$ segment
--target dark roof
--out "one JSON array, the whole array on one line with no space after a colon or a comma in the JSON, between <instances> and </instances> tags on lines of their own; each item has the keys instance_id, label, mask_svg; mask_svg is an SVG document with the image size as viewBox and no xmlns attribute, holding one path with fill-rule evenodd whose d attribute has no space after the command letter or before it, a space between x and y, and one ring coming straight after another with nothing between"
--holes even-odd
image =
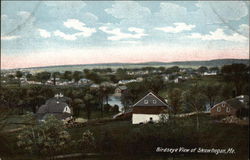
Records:
<instances>
[{"instance_id":1,"label":"dark roof","mask_svg":"<svg viewBox=\"0 0 250 160\"><path fill-rule=\"evenodd\" d=\"M125 86L119 86L117 87L121 90L126 90L128 88Z\"/></svg>"},{"instance_id":2,"label":"dark roof","mask_svg":"<svg viewBox=\"0 0 250 160\"><path fill-rule=\"evenodd\" d=\"M141 106L145 107L146 106L163 106L168 107L168 105L163 98L162 98L158 96L157 96L151 92L148 93L148 94L141 99L136 103L132 106L134 107L138 107Z\"/></svg>"},{"instance_id":3,"label":"dark roof","mask_svg":"<svg viewBox=\"0 0 250 160\"><path fill-rule=\"evenodd\" d=\"M38 110L37 112L38 114L42 114L47 112L47 106L46 105L42 105Z\"/></svg>"},{"instance_id":4,"label":"dark roof","mask_svg":"<svg viewBox=\"0 0 250 160\"><path fill-rule=\"evenodd\" d=\"M51 114L55 115L56 118L60 119L64 119L71 116L71 114L69 113L65 113L64 110L68 105L66 102L72 99L68 98L69 97L62 97L58 98L54 97L46 101L46 104L41 106L38 110L36 114L37 119L44 119L44 117Z\"/></svg>"},{"instance_id":5,"label":"dark roof","mask_svg":"<svg viewBox=\"0 0 250 160\"><path fill-rule=\"evenodd\" d=\"M67 103L58 101L51 101L51 102L47 104L47 109L49 113L58 113L63 112L65 107L68 106Z\"/></svg>"},{"instance_id":6,"label":"dark roof","mask_svg":"<svg viewBox=\"0 0 250 160\"><path fill-rule=\"evenodd\" d=\"M247 107L243 104L245 103L243 103L237 99L235 98L234 98L224 101L233 108L238 109L245 108Z\"/></svg>"}]
</instances>

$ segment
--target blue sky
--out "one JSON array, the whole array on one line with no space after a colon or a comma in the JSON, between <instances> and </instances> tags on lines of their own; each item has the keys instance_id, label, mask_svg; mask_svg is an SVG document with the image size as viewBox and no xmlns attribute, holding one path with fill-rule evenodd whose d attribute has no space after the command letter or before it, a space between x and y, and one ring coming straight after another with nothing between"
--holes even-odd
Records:
<instances>
[{"instance_id":1,"label":"blue sky","mask_svg":"<svg viewBox=\"0 0 250 160\"><path fill-rule=\"evenodd\" d=\"M2 68L8 68L53 65L91 63L120 62L168 61L191 60L198 60L222 58L248 58L249 53L249 2L237 1L204 2L192 1L171 1L167 2L155 1L59 1L3 1L1 7L1 52Z\"/></svg>"}]
</instances>

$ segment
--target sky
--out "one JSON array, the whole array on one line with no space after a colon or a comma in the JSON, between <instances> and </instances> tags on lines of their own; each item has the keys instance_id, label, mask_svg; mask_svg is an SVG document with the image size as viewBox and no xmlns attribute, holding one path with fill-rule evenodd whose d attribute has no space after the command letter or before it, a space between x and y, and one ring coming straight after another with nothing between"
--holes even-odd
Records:
<instances>
[{"instance_id":1,"label":"sky","mask_svg":"<svg viewBox=\"0 0 250 160\"><path fill-rule=\"evenodd\" d=\"M86 64L101 63L124 62L129 62L133 63L159 61L163 62L218 59L229 58L240 58L244 59L249 58L249 2L243 1L170 1L166 2L160 1L50 1L1 1L1 68L3 69L58 65Z\"/></svg>"}]
</instances>

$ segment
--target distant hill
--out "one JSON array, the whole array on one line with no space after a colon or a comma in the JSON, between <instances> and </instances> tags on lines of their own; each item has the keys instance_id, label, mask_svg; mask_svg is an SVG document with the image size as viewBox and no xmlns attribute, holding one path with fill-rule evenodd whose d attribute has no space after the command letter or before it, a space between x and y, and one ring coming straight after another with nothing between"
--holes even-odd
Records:
<instances>
[{"instance_id":1,"label":"distant hill","mask_svg":"<svg viewBox=\"0 0 250 160\"><path fill-rule=\"evenodd\" d=\"M119 68L136 68L147 67L151 66L156 67L162 66L167 67L176 66L185 67L196 68L200 66L205 66L209 67L216 66L221 67L219 66L227 65L235 63L241 63L249 65L249 60L247 59L214 59L216 60L200 61L188 61L168 62L154 62L134 63L107 63L91 64L87 64L67 65L51 66L37 67L25 68L21 68L21 70L25 70L34 72L47 71L51 72L56 71L64 71L68 70L71 71L75 71L77 70L82 71L83 69L102 68L114 68L112 69ZM18 69L11 69L14 70L20 70Z\"/></svg>"},{"instance_id":2,"label":"distant hill","mask_svg":"<svg viewBox=\"0 0 250 160\"><path fill-rule=\"evenodd\" d=\"M178 65L184 65L201 66L218 66L218 67L220 66L227 65L235 63L242 63L248 65L249 65L249 60L247 59L214 59L216 60L202 61L188 61L172 62L167 64Z\"/></svg>"}]
</instances>

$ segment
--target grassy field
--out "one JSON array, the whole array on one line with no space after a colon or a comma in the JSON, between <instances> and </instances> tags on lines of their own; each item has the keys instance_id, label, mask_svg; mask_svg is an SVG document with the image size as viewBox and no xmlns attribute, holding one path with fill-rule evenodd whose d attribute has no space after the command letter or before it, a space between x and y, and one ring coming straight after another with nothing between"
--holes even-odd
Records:
<instances>
[{"instance_id":1,"label":"grassy field","mask_svg":"<svg viewBox=\"0 0 250 160\"><path fill-rule=\"evenodd\" d=\"M109 159L122 159L120 160L134 159L159 160L166 159L173 160L173 154L157 153L155 151L157 146L173 148L177 147L194 148L194 147L228 149L226 148L231 148L235 149L236 154L226 154L228 155L221 154L217 155L211 154L197 154L193 155L187 154L183 154L175 155L175 160L191 160L206 159L221 160L225 159L230 160L243 160L247 159L248 153L248 127L230 124L221 124L215 123L213 119L208 115L203 114L199 116L200 118L200 128L198 132L196 129L196 116L194 116L172 120L165 124L132 125L130 121L117 121L103 122L89 123L82 127L70 128L67 129L71 136L72 141L80 139L84 131L88 130L92 131L98 145L96 152L105 154L106 152L109 155L86 158L83 159L100 159L104 160ZM40 159L36 154L31 156L16 146L16 137L18 132L6 134L1 140L6 139L5 144L9 144L7 146L8 151L6 153L10 159L18 160L31 159ZM14 122L16 121L21 122L22 118L19 116L12 116L9 121ZM72 148L74 149L64 152L67 153L76 153L80 152L79 148ZM82 159L83 157L79 158L69 158L72 159Z\"/></svg>"}]
</instances>

